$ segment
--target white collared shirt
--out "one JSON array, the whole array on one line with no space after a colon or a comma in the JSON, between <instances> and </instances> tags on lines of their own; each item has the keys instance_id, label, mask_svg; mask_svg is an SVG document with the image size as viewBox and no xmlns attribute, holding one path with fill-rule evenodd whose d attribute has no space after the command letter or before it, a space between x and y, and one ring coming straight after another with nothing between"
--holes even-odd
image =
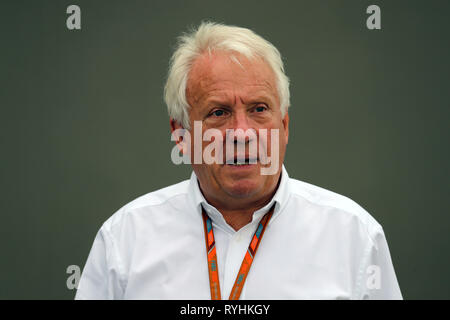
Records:
<instances>
[{"instance_id":1,"label":"white collared shirt","mask_svg":"<svg viewBox=\"0 0 450 320\"><path fill-rule=\"evenodd\" d=\"M191 179L144 195L125 205L105 222L96 236L79 284L76 299L210 299L210 292L204 230L201 212L202 204L212 220L216 244L221 294L223 300L228 298L248 246L261 218L275 202L275 210L262 239L245 283L240 299L402 299L383 229L363 208L350 199L335 193L289 177L283 165L280 184L271 202L253 214L253 221L237 231L227 224L218 210L206 202L199 188L196 175L192 173Z\"/></svg>"}]
</instances>

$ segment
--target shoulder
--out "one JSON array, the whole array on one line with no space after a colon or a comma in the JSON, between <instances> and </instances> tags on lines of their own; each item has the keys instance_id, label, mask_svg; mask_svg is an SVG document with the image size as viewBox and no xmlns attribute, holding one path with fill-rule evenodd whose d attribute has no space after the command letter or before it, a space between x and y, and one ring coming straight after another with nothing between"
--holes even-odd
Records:
<instances>
[{"instance_id":1,"label":"shoulder","mask_svg":"<svg viewBox=\"0 0 450 320\"><path fill-rule=\"evenodd\" d=\"M294 199L308 203L314 212L320 212L328 221L332 221L336 223L340 223L358 228L370 238L372 243L378 235L383 234L382 226L377 222L375 218L356 202L348 197L315 185L295 179L289 178L289 186L290 192Z\"/></svg>"},{"instance_id":2,"label":"shoulder","mask_svg":"<svg viewBox=\"0 0 450 320\"><path fill-rule=\"evenodd\" d=\"M136 220L150 218L148 219L157 218L154 216L158 213L164 214L185 203L188 194L189 186L189 180L184 180L184 181L153 191L138 197L123 206L118 210L102 225L101 229L109 233L113 233L114 231L132 220ZM169 209L165 209L166 206Z\"/></svg>"}]
</instances>

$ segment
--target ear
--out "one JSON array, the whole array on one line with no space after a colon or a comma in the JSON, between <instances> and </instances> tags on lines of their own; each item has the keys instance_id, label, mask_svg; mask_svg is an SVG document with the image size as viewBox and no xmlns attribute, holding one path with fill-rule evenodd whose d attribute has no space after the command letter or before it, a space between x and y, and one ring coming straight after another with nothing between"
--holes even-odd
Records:
<instances>
[{"instance_id":1,"label":"ear","mask_svg":"<svg viewBox=\"0 0 450 320\"><path fill-rule=\"evenodd\" d=\"M179 135L176 130L183 129L184 129L182 125L177 121L172 118L170 118L170 126L172 135L176 138L175 142L180 151L183 153L183 143L184 143L183 139L183 135Z\"/></svg>"},{"instance_id":2,"label":"ear","mask_svg":"<svg viewBox=\"0 0 450 320\"><path fill-rule=\"evenodd\" d=\"M283 125L285 132L286 145L288 143L289 131L289 116L287 111L283 119L282 120Z\"/></svg>"}]
</instances>

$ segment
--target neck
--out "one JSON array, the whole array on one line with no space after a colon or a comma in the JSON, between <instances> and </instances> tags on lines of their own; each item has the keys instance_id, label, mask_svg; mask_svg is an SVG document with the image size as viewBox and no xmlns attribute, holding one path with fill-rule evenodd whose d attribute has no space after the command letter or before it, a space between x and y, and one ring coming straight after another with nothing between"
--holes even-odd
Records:
<instances>
[{"instance_id":1,"label":"neck","mask_svg":"<svg viewBox=\"0 0 450 320\"><path fill-rule=\"evenodd\" d=\"M244 226L248 224L252 221L253 213L258 210L262 208L265 204L259 206L253 207L249 209L248 208L244 209L229 210L223 209L218 209L224 218L227 223L236 231L240 230ZM269 199L266 204L270 201Z\"/></svg>"},{"instance_id":2,"label":"neck","mask_svg":"<svg viewBox=\"0 0 450 320\"><path fill-rule=\"evenodd\" d=\"M237 231L252 221L253 213L258 210L262 208L270 202L277 190L281 179L281 173L277 183L271 192L256 200L252 199L234 199L231 201L223 202L219 201L215 201L215 199L208 197L202 190L199 183L200 190L207 201L219 211L222 215L227 223L236 231Z\"/></svg>"}]
</instances>

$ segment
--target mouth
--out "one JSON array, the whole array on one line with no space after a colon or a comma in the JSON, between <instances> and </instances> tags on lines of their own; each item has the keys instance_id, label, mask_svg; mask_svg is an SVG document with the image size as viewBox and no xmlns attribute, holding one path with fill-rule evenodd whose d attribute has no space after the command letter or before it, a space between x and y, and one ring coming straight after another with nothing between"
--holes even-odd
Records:
<instances>
[{"instance_id":1,"label":"mouth","mask_svg":"<svg viewBox=\"0 0 450 320\"><path fill-rule=\"evenodd\" d=\"M244 166L253 165L257 164L258 160L257 158L248 158L250 157L240 158L236 157L233 159L227 159L225 164L229 166Z\"/></svg>"}]
</instances>

